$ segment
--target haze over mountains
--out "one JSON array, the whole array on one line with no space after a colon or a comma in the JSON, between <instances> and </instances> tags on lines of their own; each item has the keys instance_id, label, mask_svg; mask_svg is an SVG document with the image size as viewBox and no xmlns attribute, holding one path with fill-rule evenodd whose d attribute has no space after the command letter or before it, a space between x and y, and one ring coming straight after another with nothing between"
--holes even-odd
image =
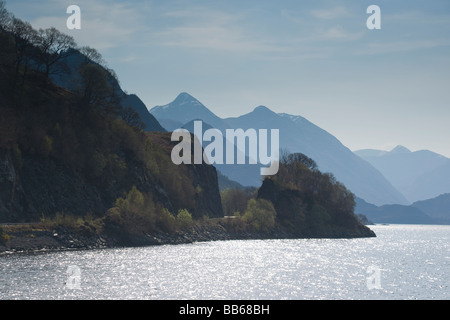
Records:
<instances>
[{"instance_id":1,"label":"haze over mountains","mask_svg":"<svg viewBox=\"0 0 450 320\"><path fill-rule=\"evenodd\" d=\"M151 109L150 112L160 123L166 130L171 131L180 128L184 125L193 120L200 119L207 123L211 127L221 130L225 129L227 125L222 119L217 116L196 99L187 93L180 93L173 102L163 106L157 106Z\"/></svg>"},{"instance_id":2,"label":"haze over mountains","mask_svg":"<svg viewBox=\"0 0 450 320\"><path fill-rule=\"evenodd\" d=\"M450 224L450 193L444 194L432 199L415 202L410 205L390 205L376 206L365 201L359 198L356 199L356 204L355 213L364 215L370 221L374 223L389 223L412 224Z\"/></svg>"},{"instance_id":3,"label":"haze over mountains","mask_svg":"<svg viewBox=\"0 0 450 320\"><path fill-rule=\"evenodd\" d=\"M389 152L380 150L359 150L354 153L370 163L382 173L392 184L399 191L412 203L418 201L434 198L442 194L450 193L450 159L436 153L426 150L422 150L413 152L402 146L398 146Z\"/></svg>"},{"instance_id":4,"label":"haze over mountains","mask_svg":"<svg viewBox=\"0 0 450 320\"><path fill-rule=\"evenodd\" d=\"M427 150L413 152L402 146L398 146L391 151L369 149L352 152L333 136L301 116L274 112L264 106L257 107L251 112L237 117L221 119L199 101L188 93L181 93L169 104L152 108L148 114L141 107L145 105L138 99L138 103L131 104L148 123L147 130L170 131L183 127L194 133L194 120L202 120L202 132L214 127L224 133L226 129L280 129L280 148L290 152L301 152L316 160L320 170L333 173L337 179L346 185L358 198L356 212L364 214L375 223L448 223L450 212L447 193L450 193L450 159ZM230 179L244 186L260 187L262 180L260 173L261 165L249 165L247 156L245 165L215 164L216 168ZM133 99L134 95L123 94L126 100ZM157 120L161 126L155 125L153 119ZM420 200L428 201L416 202Z\"/></svg>"},{"instance_id":5,"label":"haze over mountains","mask_svg":"<svg viewBox=\"0 0 450 320\"><path fill-rule=\"evenodd\" d=\"M170 131L185 126L189 127L188 122L198 119L203 120L206 124L219 130L230 129L280 129L280 148L286 150L291 153L300 152L305 154L317 162L320 171L333 173L337 180L342 182L354 193L359 197L370 203L377 205L390 204L404 204L408 203L405 197L393 187L391 183L376 169L370 164L355 154L329 133L300 116L285 114L278 114L263 106L259 106L249 113L238 117L223 119L217 116L199 101L187 93L181 93L174 101L166 105L153 107L150 111L166 130ZM258 175L261 164L255 165L225 165L219 168L225 175L245 186L259 186L262 178Z\"/></svg>"}]
</instances>

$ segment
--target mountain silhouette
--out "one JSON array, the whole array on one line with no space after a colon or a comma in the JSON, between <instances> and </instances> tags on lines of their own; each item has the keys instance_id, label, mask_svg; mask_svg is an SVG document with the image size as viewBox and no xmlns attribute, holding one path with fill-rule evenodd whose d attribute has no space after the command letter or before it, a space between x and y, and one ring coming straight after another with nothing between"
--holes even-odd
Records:
<instances>
[{"instance_id":1,"label":"mountain silhouette","mask_svg":"<svg viewBox=\"0 0 450 320\"><path fill-rule=\"evenodd\" d=\"M379 205L399 203L404 205L408 202L376 168L356 155L346 147L336 138L329 133L302 117L283 113L276 113L264 106L258 106L252 112L236 117L223 119L218 117L199 101L186 93L182 93L172 102L164 106L153 107L150 112L161 122L168 119L174 123L186 123L199 118L211 126L220 130L224 133L224 129L278 129L280 138L280 148L291 153L300 152L315 160L322 172L330 172L340 181L346 185L353 193L371 203ZM226 165L219 169L223 174L245 186L260 186L262 180L258 173L261 165L243 165L243 170L238 170L238 165ZM245 171L245 176L241 171Z\"/></svg>"},{"instance_id":2,"label":"mountain silhouette","mask_svg":"<svg viewBox=\"0 0 450 320\"><path fill-rule=\"evenodd\" d=\"M370 221L374 223L410 224L434 224L438 222L425 212L421 208L411 205L401 205L395 204L378 206L368 203L362 199L356 198L355 214L362 214Z\"/></svg>"},{"instance_id":3,"label":"mountain silhouette","mask_svg":"<svg viewBox=\"0 0 450 320\"><path fill-rule=\"evenodd\" d=\"M129 94L122 90L118 80L111 76L109 80L111 82L114 92L119 99L123 107L130 107L139 114L141 122L143 122L145 131L153 131L162 132L166 131L150 112L146 106L138 96L134 94ZM64 62L68 68L68 73L50 75L54 83L70 91L77 91L79 85L82 81L79 71L81 64L87 62L97 65L106 70L104 67L89 59L77 50L75 49L70 49L73 53L66 58L65 57Z\"/></svg>"},{"instance_id":4,"label":"mountain silhouette","mask_svg":"<svg viewBox=\"0 0 450 320\"><path fill-rule=\"evenodd\" d=\"M359 150L354 153L370 163L382 173L411 203L436 197L442 194L450 192L450 159L436 153L426 150L422 150L413 152L403 146L398 146L389 152L378 150Z\"/></svg>"},{"instance_id":5,"label":"mountain silhouette","mask_svg":"<svg viewBox=\"0 0 450 320\"><path fill-rule=\"evenodd\" d=\"M186 92L179 94L174 101L166 105L153 107L149 112L162 123L171 123L167 129L167 130L172 131L183 126L190 121L197 119L200 119L209 124L211 127L223 130L226 126L222 119L214 114L199 101Z\"/></svg>"},{"instance_id":6,"label":"mountain silhouette","mask_svg":"<svg viewBox=\"0 0 450 320\"><path fill-rule=\"evenodd\" d=\"M448 194L443 194L435 198L426 200L413 203L412 206L418 208L431 217L436 221L440 223L450 224L450 193L446 193Z\"/></svg>"}]
</instances>

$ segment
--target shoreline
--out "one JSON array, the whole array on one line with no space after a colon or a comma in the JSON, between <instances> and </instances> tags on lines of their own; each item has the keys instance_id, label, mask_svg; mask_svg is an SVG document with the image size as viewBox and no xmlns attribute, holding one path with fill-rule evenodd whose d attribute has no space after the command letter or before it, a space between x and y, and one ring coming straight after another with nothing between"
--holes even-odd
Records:
<instances>
[{"instance_id":1,"label":"shoreline","mask_svg":"<svg viewBox=\"0 0 450 320\"><path fill-rule=\"evenodd\" d=\"M174 245L201 242L240 240L301 239L345 239L377 237L371 229L363 228L354 231L342 230L319 234L294 235L280 228L276 228L268 232L244 231L230 231L224 223L197 224L187 229L172 233L136 234L125 234L111 228L100 233L94 233L83 230L75 230L65 227L57 227L52 230L48 229L38 228L32 224L28 225L23 229L19 228L15 231L8 230L9 240L0 244L0 256L4 255L21 253L26 254L83 250L89 250L115 248L127 248L166 245Z\"/></svg>"}]
</instances>

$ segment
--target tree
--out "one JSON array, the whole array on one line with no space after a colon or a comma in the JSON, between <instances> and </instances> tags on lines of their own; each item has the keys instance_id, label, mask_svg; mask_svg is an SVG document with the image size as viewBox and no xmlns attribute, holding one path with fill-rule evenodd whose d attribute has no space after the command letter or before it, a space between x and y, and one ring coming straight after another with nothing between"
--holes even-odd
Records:
<instances>
[{"instance_id":1,"label":"tree","mask_svg":"<svg viewBox=\"0 0 450 320\"><path fill-rule=\"evenodd\" d=\"M145 128L145 124L141 119L140 115L130 106L126 106L128 107L122 108L121 114L121 118L127 123L131 126L134 127L138 128L142 130Z\"/></svg>"},{"instance_id":2,"label":"tree","mask_svg":"<svg viewBox=\"0 0 450 320\"><path fill-rule=\"evenodd\" d=\"M105 70L100 66L92 64L82 64L79 71L82 79L81 95L85 104L89 106L94 106L107 113L111 112L116 113L118 112L118 106L113 106L114 102L112 100L113 90L108 81L108 76Z\"/></svg>"},{"instance_id":3,"label":"tree","mask_svg":"<svg viewBox=\"0 0 450 320\"><path fill-rule=\"evenodd\" d=\"M122 113L123 119L131 125L140 128L144 128L145 124L139 122L139 119L130 109L121 107L121 100L119 95L121 94L119 82L116 72L112 69L107 67L102 55L95 49L88 46L84 46L79 49L79 52L85 57L84 61L81 65L79 70L86 84L87 77L101 77L100 83L95 86L102 91L107 87L108 89L108 94L101 99L102 102L108 102L101 107L108 109L107 112L112 112L116 114Z\"/></svg>"},{"instance_id":4,"label":"tree","mask_svg":"<svg viewBox=\"0 0 450 320\"><path fill-rule=\"evenodd\" d=\"M185 228L190 227L193 223L192 215L185 209L180 209L178 212L177 217L176 219L181 228Z\"/></svg>"},{"instance_id":5,"label":"tree","mask_svg":"<svg viewBox=\"0 0 450 320\"><path fill-rule=\"evenodd\" d=\"M294 153L292 154L283 154L282 156L281 163L287 166L289 166L298 163L305 165L307 168L313 171L318 169L317 163L312 159L305 155L301 153Z\"/></svg>"},{"instance_id":6,"label":"tree","mask_svg":"<svg viewBox=\"0 0 450 320\"><path fill-rule=\"evenodd\" d=\"M38 39L37 44L41 51L40 61L43 66L45 75L48 79L51 74L57 74L63 72L67 72L67 67L62 61L75 52L72 49L76 48L75 40L70 36L63 33L53 27L45 29L39 29L38 34Z\"/></svg>"},{"instance_id":7,"label":"tree","mask_svg":"<svg viewBox=\"0 0 450 320\"><path fill-rule=\"evenodd\" d=\"M247 204L251 196L250 192L244 190L238 189L233 189L229 188L221 192L222 205L225 216L233 216L237 212L243 214L247 208Z\"/></svg>"},{"instance_id":8,"label":"tree","mask_svg":"<svg viewBox=\"0 0 450 320\"><path fill-rule=\"evenodd\" d=\"M115 206L109 209L107 213L111 221L116 224L121 226L126 232L138 234L142 232L150 232L154 229L157 218L156 213L156 207L150 194L145 194L141 192L134 186L132 188L125 197L116 199Z\"/></svg>"},{"instance_id":9,"label":"tree","mask_svg":"<svg viewBox=\"0 0 450 320\"><path fill-rule=\"evenodd\" d=\"M275 223L276 212L272 202L264 199L250 199L247 206L247 209L243 217L243 219L249 223L258 231L268 231L274 227Z\"/></svg>"},{"instance_id":10,"label":"tree","mask_svg":"<svg viewBox=\"0 0 450 320\"><path fill-rule=\"evenodd\" d=\"M88 46L84 46L79 49L79 50L85 57L85 62L88 63L91 61L98 64L103 66L105 62L104 61L102 55L94 48L92 48Z\"/></svg>"},{"instance_id":11,"label":"tree","mask_svg":"<svg viewBox=\"0 0 450 320\"><path fill-rule=\"evenodd\" d=\"M312 230L325 234L335 226L351 226L355 221L353 212L355 204L354 195L330 173L323 173L318 170L315 162L304 154L283 155L278 175L265 180L259 194L263 198L271 200L277 210L278 220L300 234Z\"/></svg>"},{"instance_id":12,"label":"tree","mask_svg":"<svg viewBox=\"0 0 450 320\"><path fill-rule=\"evenodd\" d=\"M10 236L5 232L1 226L0 227L0 244L3 244L10 240Z\"/></svg>"},{"instance_id":13,"label":"tree","mask_svg":"<svg viewBox=\"0 0 450 320\"><path fill-rule=\"evenodd\" d=\"M319 204L314 204L309 213L309 223L311 227L317 230L323 229L329 226L329 225L331 221L331 217L328 212L326 208Z\"/></svg>"},{"instance_id":14,"label":"tree","mask_svg":"<svg viewBox=\"0 0 450 320\"><path fill-rule=\"evenodd\" d=\"M4 71L9 76L0 78L0 89L5 90L10 84L10 78L13 76L16 56L15 46L13 37L9 33L2 31L0 28L0 69Z\"/></svg>"},{"instance_id":15,"label":"tree","mask_svg":"<svg viewBox=\"0 0 450 320\"><path fill-rule=\"evenodd\" d=\"M25 79L28 69L28 65L32 58L34 50L34 43L36 43L38 36L37 31L33 29L30 23L22 21L22 20L12 16L9 28L9 32L13 35L15 42L15 50L16 54L15 63L15 83L20 72L20 68L23 67L23 80Z\"/></svg>"},{"instance_id":16,"label":"tree","mask_svg":"<svg viewBox=\"0 0 450 320\"><path fill-rule=\"evenodd\" d=\"M10 14L5 7L5 1L1 0L0 1L0 29L6 30L11 19Z\"/></svg>"}]
</instances>

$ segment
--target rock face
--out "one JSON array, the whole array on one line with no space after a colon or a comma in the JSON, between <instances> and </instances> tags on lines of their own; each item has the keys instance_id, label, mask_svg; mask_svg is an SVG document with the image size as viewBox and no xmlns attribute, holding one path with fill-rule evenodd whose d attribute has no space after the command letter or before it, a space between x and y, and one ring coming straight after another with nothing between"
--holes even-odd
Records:
<instances>
[{"instance_id":1,"label":"rock face","mask_svg":"<svg viewBox=\"0 0 450 320\"><path fill-rule=\"evenodd\" d=\"M50 216L57 212L77 214L83 214L102 211L105 207L106 193L102 194L94 187L86 183L81 176L63 165L59 165L49 159L43 159L24 157L20 170L13 162L9 154L4 151L0 150L1 165L0 170L0 187L2 191L0 197L0 222L20 222L37 221L43 216Z\"/></svg>"},{"instance_id":2,"label":"rock face","mask_svg":"<svg viewBox=\"0 0 450 320\"><path fill-rule=\"evenodd\" d=\"M11 222L30 222L37 221L44 216L50 217L57 213L66 213L83 216L89 213L100 216L113 206L115 200L123 195L124 190L130 190L132 186L136 186L141 192L152 193L153 199L161 204L171 212L175 213L173 204L170 200L161 182L155 182L141 163L131 160L127 164L127 180L111 180L107 188L100 188L72 169L49 158L31 157L24 157L19 169L8 152L0 149L0 223ZM204 164L186 166L193 189L197 191L194 197L194 217L200 217L204 215L211 217L219 217L223 216L216 170L213 166ZM170 135L162 135L162 139L170 143Z\"/></svg>"},{"instance_id":3,"label":"rock face","mask_svg":"<svg viewBox=\"0 0 450 320\"><path fill-rule=\"evenodd\" d=\"M194 206L192 214L194 218L200 218L203 216L207 216L213 218L223 217L223 212L218 181L218 176L216 168L203 162L202 164L183 165L187 171L188 178L195 191L194 196ZM157 144L163 148L166 153L170 156L172 149L178 142L171 142L171 133L164 133L152 132L146 134L152 142ZM192 151L195 148L191 148Z\"/></svg>"},{"instance_id":4,"label":"rock face","mask_svg":"<svg viewBox=\"0 0 450 320\"><path fill-rule=\"evenodd\" d=\"M76 215L84 215L88 213L100 215L113 205L116 198L122 196L122 191L128 187L120 184L113 180L107 189L101 189L86 180L84 176L64 165L49 158L31 157L23 157L23 162L19 170L7 152L0 150L0 190L2 190L0 197L0 222L23 222L38 221L43 216L50 217L57 213L66 213ZM160 190L157 185L151 184L146 172L137 166L129 170L130 176L126 183L135 185L143 191L154 193L160 202L168 204L167 197Z\"/></svg>"},{"instance_id":5,"label":"rock face","mask_svg":"<svg viewBox=\"0 0 450 320\"><path fill-rule=\"evenodd\" d=\"M195 195L196 211L197 214L202 214L212 218L217 217L223 217L223 211L218 183L216 168L210 165L203 164L201 165L192 165L188 166L193 185L197 186Z\"/></svg>"},{"instance_id":6,"label":"rock face","mask_svg":"<svg viewBox=\"0 0 450 320\"><path fill-rule=\"evenodd\" d=\"M23 196L23 191L18 180L19 179L10 155L5 152L0 150L0 222L13 221L17 218L15 213L23 211L23 205L25 204L22 198Z\"/></svg>"}]
</instances>

